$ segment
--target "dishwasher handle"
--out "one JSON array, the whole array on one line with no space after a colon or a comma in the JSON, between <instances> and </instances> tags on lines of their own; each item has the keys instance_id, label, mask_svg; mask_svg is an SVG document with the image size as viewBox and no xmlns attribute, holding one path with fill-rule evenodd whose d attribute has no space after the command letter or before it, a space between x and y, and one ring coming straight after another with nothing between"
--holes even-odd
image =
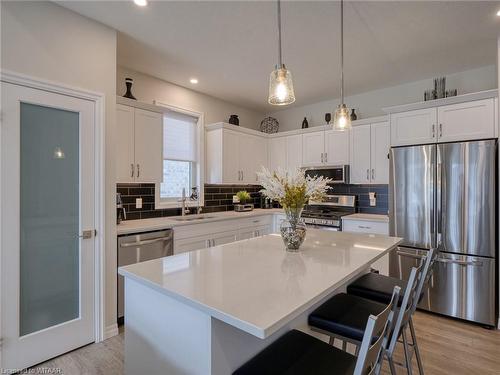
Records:
<instances>
[{"instance_id":1,"label":"dishwasher handle","mask_svg":"<svg viewBox=\"0 0 500 375\"><path fill-rule=\"evenodd\" d=\"M166 237L162 237L148 240L139 241L131 243L124 243L120 244L120 247L126 248L127 247L134 247L146 245L151 244L158 242L161 242L168 241L172 240L172 235L170 235Z\"/></svg>"}]
</instances>

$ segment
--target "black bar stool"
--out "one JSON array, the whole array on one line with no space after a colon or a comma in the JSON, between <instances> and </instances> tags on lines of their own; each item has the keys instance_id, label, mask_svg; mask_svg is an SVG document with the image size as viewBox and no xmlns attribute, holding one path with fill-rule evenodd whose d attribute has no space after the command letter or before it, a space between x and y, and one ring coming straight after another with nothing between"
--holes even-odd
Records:
<instances>
[{"instance_id":1,"label":"black bar stool","mask_svg":"<svg viewBox=\"0 0 500 375\"><path fill-rule=\"evenodd\" d=\"M379 374L384 354L384 349L387 345L390 333L393 329L400 289L396 286L389 304L377 314L369 316L366 323L359 356L357 357L330 345L301 331L293 330L286 333L234 372L233 375L278 375L282 374L307 375L313 374L318 375L358 375Z\"/></svg>"}]
</instances>

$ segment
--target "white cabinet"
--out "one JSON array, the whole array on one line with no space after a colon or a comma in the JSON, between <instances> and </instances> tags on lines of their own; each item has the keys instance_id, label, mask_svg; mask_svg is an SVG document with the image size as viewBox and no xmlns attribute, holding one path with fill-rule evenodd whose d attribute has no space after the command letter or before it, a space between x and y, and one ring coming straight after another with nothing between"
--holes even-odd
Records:
<instances>
[{"instance_id":1,"label":"white cabinet","mask_svg":"<svg viewBox=\"0 0 500 375\"><path fill-rule=\"evenodd\" d=\"M324 132L325 139L324 152L324 164L335 166L345 165L349 164L349 131L341 131L329 130Z\"/></svg>"},{"instance_id":2,"label":"white cabinet","mask_svg":"<svg viewBox=\"0 0 500 375\"><path fill-rule=\"evenodd\" d=\"M342 231L346 232L367 233L372 234L389 235L389 228L388 221L370 220L365 218L361 220L357 219L352 219L348 216L342 218ZM388 276L389 274L389 254L386 254L380 259L373 263L371 267L375 269L379 270L380 274ZM367 217L371 215L366 215Z\"/></svg>"},{"instance_id":3,"label":"white cabinet","mask_svg":"<svg viewBox=\"0 0 500 375\"><path fill-rule=\"evenodd\" d=\"M427 109L423 109L391 114L390 116L391 132L391 145L396 146L434 143L437 139L436 127L437 121L437 112L436 108L429 108Z\"/></svg>"},{"instance_id":4,"label":"white cabinet","mask_svg":"<svg viewBox=\"0 0 500 375\"><path fill-rule=\"evenodd\" d=\"M118 104L117 107L117 123L116 156L117 182L159 182L162 180L163 148L163 133L162 114Z\"/></svg>"},{"instance_id":5,"label":"white cabinet","mask_svg":"<svg viewBox=\"0 0 500 375\"><path fill-rule=\"evenodd\" d=\"M488 99L477 100L429 108L390 114L391 140L391 146L397 146L424 144L440 142L455 142L491 138L495 138L495 98L486 98Z\"/></svg>"},{"instance_id":6,"label":"white cabinet","mask_svg":"<svg viewBox=\"0 0 500 375\"><path fill-rule=\"evenodd\" d=\"M351 130L351 152L350 175L350 183L357 184L366 184L370 183L370 160L371 156L370 149L370 133L371 135L370 125L363 125L361 126L354 126Z\"/></svg>"},{"instance_id":7,"label":"white cabinet","mask_svg":"<svg viewBox=\"0 0 500 375\"><path fill-rule=\"evenodd\" d=\"M354 184L388 184L389 180L389 161L388 157L389 147L389 126L388 122L380 122L367 125L354 126L351 130L350 182Z\"/></svg>"},{"instance_id":8,"label":"white cabinet","mask_svg":"<svg viewBox=\"0 0 500 375\"><path fill-rule=\"evenodd\" d=\"M481 100L438 107L438 138L440 142L449 142L490 138L495 137L495 116L494 99Z\"/></svg>"},{"instance_id":9,"label":"white cabinet","mask_svg":"<svg viewBox=\"0 0 500 375\"><path fill-rule=\"evenodd\" d=\"M324 133L325 132L321 131L316 132L306 133L302 135L302 166L315 166L322 165L324 160Z\"/></svg>"},{"instance_id":10,"label":"white cabinet","mask_svg":"<svg viewBox=\"0 0 500 375\"><path fill-rule=\"evenodd\" d=\"M209 247L222 245L225 244L235 242L237 239L238 232L236 231L229 231L227 232L219 233L212 236L212 241L209 246Z\"/></svg>"},{"instance_id":11,"label":"white cabinet","mask_svg":"<svg viewBox=\"0 0 500 375\"><path fill-rule=\"evenodd\" d=\"M298 135L294 135L272 138L269 139L269 170L274 171L280 168L292 170L302 167L302 135Z\"/></svg>"},{"instance_id":12,"label":"white cabinet","mask_svg":"<svg viewBox=\"0 0 500 375\"><path fill-rule=\"evenodd\" d=\"M302 166L332 166L349 164L349 131L344 131L327 130L325 131L321 131L302 134Z\"/></svg>"},{"instance_id":13,"label":"white cabinet","mask_svg":"<svg viewBox=\"0 0 500 375\"><path fill-rule=\"evenodd\" d=\"M240 184L258 184L257 172L259 172L262 166L267 166L268 160L268 156L267 147L268 141L266 137L228 129L221 126L207 131L206 136L206 182L215 184L219 183Z\"/></svg>"}]
</instances>

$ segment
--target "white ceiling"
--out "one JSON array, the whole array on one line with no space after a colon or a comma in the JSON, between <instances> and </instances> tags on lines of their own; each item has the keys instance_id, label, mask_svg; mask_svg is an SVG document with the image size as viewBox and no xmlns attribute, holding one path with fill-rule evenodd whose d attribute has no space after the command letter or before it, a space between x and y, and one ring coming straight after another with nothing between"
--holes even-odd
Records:
<instances>
[{"instance_id":1,"label":"white ceiling","mask_svg":"<svg viewBox=\"0 0 500 375\"><path fill-rule=\"evenodd\" d=\"M117 64L250 108L266 112L277 108L267 104L268 77L277 60L276 3L267 1L244 2L240 1L160 2L150 0L148 7L140 8L131 1L63 1L57 3L119 30ZM500 7L500 2L458 1L433 2L423 1L347 1L345 8L345 80L347 95L482 66L496 64L497 38L500 33L500 17L495 16ZM283 61L293 73L297 102L293 105L301 105L339 96L339 25L340 9L338 2L299 2L283 1L282 6L283 44ZM189 83L190 77L197 77L200 83L195 86Z\"/></svg>"}]
</instances>

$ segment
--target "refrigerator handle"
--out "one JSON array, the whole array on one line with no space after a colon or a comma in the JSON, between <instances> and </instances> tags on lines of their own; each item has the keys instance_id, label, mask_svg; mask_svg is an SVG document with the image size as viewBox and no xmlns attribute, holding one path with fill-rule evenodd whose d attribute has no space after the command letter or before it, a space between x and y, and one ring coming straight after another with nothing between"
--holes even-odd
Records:
<instances>
[{"instance_id":1,"label":"refrigerator handle","mask_svg":"<svg viewBox=\"0 0 500 375\"><path fill-rule=\"evenodd\" d=\"M443 189L442 182L442 170L441 149L439 145L437 147L437 154L436 183L436 203L437 231L436 248L440 248L442 240L442 187Z\"/></svg>"}]
</instances>

